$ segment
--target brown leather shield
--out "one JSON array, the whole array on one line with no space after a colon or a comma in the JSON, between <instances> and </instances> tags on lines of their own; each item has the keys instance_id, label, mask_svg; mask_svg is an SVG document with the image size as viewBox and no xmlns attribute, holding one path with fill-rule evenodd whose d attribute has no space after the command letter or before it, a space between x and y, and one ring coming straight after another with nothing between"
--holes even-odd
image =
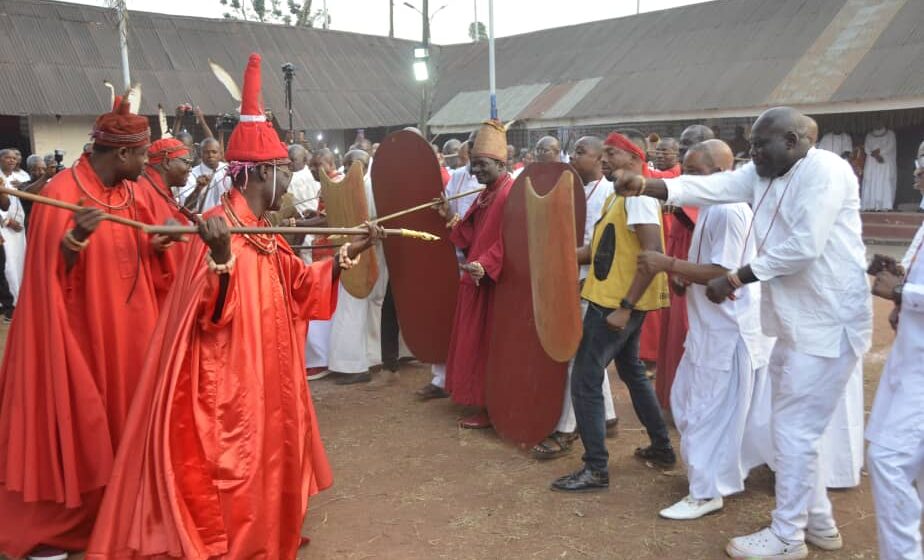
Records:
<instances>
[{"instance_id":1,"label":"brown leather shield","mask_svg":"<svg viewBox=\"0 0 924 560\"><path fill-rule=\"evenodd\" d=\"M525 191L526 215L533 311L536 329L542 347L553 360L560 362L568 362L576 352L582 336L582 321L577 281L578 275L577 254L577 233L575 225L573 175L565 171L552 190L542 197L537 194L530 179L526 178Z\"/></svg>"},{"instance_id":2,"label":"brown leather shield","mask_svg":"<svg viewBox=\"0 0 924 560\"><path fill-rule=\"evenodd\" d=\"M321 196L324 201L329 227L353 227L370 219L369 208L366 196L363 169L361 162L354 162L342 180L338 182L331 180L321 172ZM366 251L362 255L358 264L349 270L342 272L340 280L347 292L357 298L365 298L370 294L378 277L378 266L375 251Z\"/></svg>"},{"instance_id":3,"label":"brown leather shield","mask_svg":"<svg viewBox=\"0 0 924 560\"><path fill-rule=\"evenodd\" d=\"M405 343L417 359L426 363L444 363L447 357L459 282L458 262L443 219L433 210L426 209L390 220L382 225L391 228L402 228L428 232L440 237L440 241L423 243L408 238L386 237L383 245L391 289L401 330ZM439 198L443 190L440 168L431 146L423 138L411 131L400 131L389 135L381 142L372 166L372 185L377 214L383 216Z\"/></svg>"},{"instance_id":4,"label":"brown leather shield","mask_svg":"<svg viewBox=\"0 0 924 560\"><path fill-rule=\"evenodd\" d=\"M582 185L578 175L569 165L560 163L532 163L521 173L513 187L505 206L503 227L504 257L502 270L495 289L491 340L486 375L486 401L489 414L497 433L506 440L528 448L541 441L553 431L561 413L568 365L551 358L543 347L539 338L533 306L526 205L526 183L528 178L538 196L549 194L565 173L571 174L573 185ZM574 238L582 240L586 204L582 187L573 190ZM575 291L578 280L576 271L571 281ZM549 272L543 265L539 273ZM555 267L556 263L548 262L548 268Z\"/></svg>"}]
</instances>

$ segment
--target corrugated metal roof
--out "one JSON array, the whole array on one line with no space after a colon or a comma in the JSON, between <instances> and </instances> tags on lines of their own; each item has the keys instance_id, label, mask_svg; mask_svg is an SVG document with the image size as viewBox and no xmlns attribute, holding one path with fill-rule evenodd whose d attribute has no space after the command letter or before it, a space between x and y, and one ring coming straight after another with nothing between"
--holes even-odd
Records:
<instances>
[{"instance_id":1,"label":"corrugated metal roof","mask_svg":"<svg viewBox=\"0 0 924 560\"><path fill-rule=\"evenodd\" d=\"M547 123L630 122L722 111L753 113L771 104L861 104L883 100L924 101L924 74L909 69L909 63L924 58L924 0L719 0L661 11L497 39L497 85L501 118ZM420 92L410 71L414 42L333 31L131 12L130 54L133 77L144 86L142 113L154 114L158 101L168 107L187 102L199 104L207 114L229 112L236 106L208 69L207 59L214 60L238 77L251 50L263 54L265 103L281 116L284 112L281 64L292 61L297 67L294 105L296 126L323 129L357 128L412 123L418 119ZM0 71L16 78L0 81L0 114L94 115L105 109L109 96L101 81L122 82L114 16L109 10L48 0L0 0ZM431 124L444 130L477 124L488 114L486 42L431 48L436 77Z\"/></svg>"},{"instance_id":2,"label":"corrugated metal roof","mask_svg":"<svg viewBox=\"0 0 924 560\"><path fill-rule=\"evenodd\" d=\"M240 81L248 54L254 50L263 56L263 92L266 104L281 117L285 111L281 65L288 61L296 65L293 101L296 125L309 128L333 129L396 125L417 122L420 94L411 72L414 42L341 32L241 22L130 12L130 63L133 80L142 84L142 114L155 114L158 102L170 107L189 102L199 105L206 114L230 113L237 105L209 70L208 59L213 59ZM122 82L115 18L111 12L102 8L42 0L0 0L0 68L10 79L0 81L0 114L95 115L105 110L110 96L102 81Z\"/></svg>"},{"instance_id":3,"label":"corrugated metal roof","mask_svg":"<svg viewBox=\"0 0 924 560\"><path fill-rule=\"evenodd\" d=\"M924 96L924 74L908 71L909 61L920 60L924 52L924 2L915 0L724 0L497 39L497 86L552 84L540 98L561 93L560 87L576 82L593 85L590 89L569 88L569 106L529 113L539 127L545 122L616 122L644 118L731 110L756 111L775 104L807 105ZM483 91L487 65L486 46L458 45L443 48L440 80L435 105L450 104L455 97ZM500 105L500 116L506 120L517 117L511 108Z\"/></svg>"}]
</instances>

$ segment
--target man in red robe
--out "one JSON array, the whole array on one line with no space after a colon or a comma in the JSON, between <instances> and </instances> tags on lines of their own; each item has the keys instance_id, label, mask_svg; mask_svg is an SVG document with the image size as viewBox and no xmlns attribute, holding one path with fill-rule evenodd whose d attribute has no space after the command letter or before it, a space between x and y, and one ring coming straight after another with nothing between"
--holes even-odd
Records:
<instances>
[{"instance_id":1,"label":"man in red robe","mask_svg":"<svg viewBox=\"0 0 924 560\"><path fill-rule=\"evenodd\" d=\"M131 114L127 102L118 97L112 112L98 117L93 129L94 147L70 168L57 174L41 192L45 196L86 207L78 213L40 204L33 205L24 284L0 369L0 552L13 557L66 558L65 550L79 550L86 545L104 487L109 480L114 454L124 433L125 421L159 311L158 296L169 287L165 279L174 275L163 252L171 251L169 238L148 235L103 219L105 213L156 224L152 194L135 183L144 166L150 135L147 118Z\"/></svg>"},{"instance_id":2,"label":"man in red robe","mask_svg":"<svg viewBox=\"0 0 924 560\"><path fill-rule=\"evenodd\" d=\"M252 53L244 78L241 122L230 136L227 152L233 187L199 224L200 239L193 239L150 345L135 403L87 553L87 559L167 558L294 559L302 540L300 533L310 497L333 483L304 372L304 343L308 319L329 319L336 303L336 285L340 270L351 267L380 234L371 224L367 237L343 246L335 257L306 265L277 234L229 235L229 226L257 227L267 225L265 212L277 210L291 179L287 150L260 108L260 56Z\"/></svg>"},{"instance_id":3,"label":"man in red robe","mask_svg":"<svg viewBox=\"0 0 924 560\"><path fill-rule=\"evenodd\" d=\"M461 277L446 368L446 388L455 402L475 409L474 413L462 419L460 425L464 428L486 428L491 426L485 407L485 375L494 302L494 290L503 262L502 221L504 205L514 181L506 170L507 146L505 129L502 123L489 120L480 128L471 151L470 170L480 184L486 185L486 190L480 193L464 216L454 215L447 201L440 208L440 213L446 218L451 229L450 239L465 255L465 264L460 265L465 274Z\"/></svg>"},{"instance_id":4,"label":"man in red robe","mask_svg":"<svg viewBox=\"0 0 924 560\"><path fill-rule=\"evenodd\" d=\"M162 138L152 143L148 151L148 163L138 181L140 189L147 190L152 200L152 211L156 223L173 223L184 224L194 221L191 211L179 204L173 195L172 188L186 187L193 160L186 145L179 140L172 138ZM177 270L185 255L186 243L181 243L164 253L164 257L170 261L169 270ZM173 280L171 276L162 278L165 284L159 292L159 305L163 304L167 292ZM166 240L169 248L172 241Z\"/></svg>"},{"instance_id":5,"label":"man in red robe","mask_svg":"<svg viewBox=\"0 0 924 560\"><path fill-rule=\"evenodd\" d=\"M670 275L670 307L661 310L660 333L658 338L657 373L655 380L655 391L663 410L670 411L670 395L677 369L684 352L684 345L688 328L688 320L684 286L679 285L676 277ZM665 255L681 260L688 260L688 254L699 210L693 207L665 207L667 211L664 215L665 233ZM682 163L687 150L692 146L713 138L712 129L702 125L693 125L682 131L680 143L675 142L669 146L671 152L677 147L677 155ZM666 165L673 161L669 154L662 163ZM681 174L678 168L675 174L661 178L671 178Z\"/></svg>"}]
</instances>

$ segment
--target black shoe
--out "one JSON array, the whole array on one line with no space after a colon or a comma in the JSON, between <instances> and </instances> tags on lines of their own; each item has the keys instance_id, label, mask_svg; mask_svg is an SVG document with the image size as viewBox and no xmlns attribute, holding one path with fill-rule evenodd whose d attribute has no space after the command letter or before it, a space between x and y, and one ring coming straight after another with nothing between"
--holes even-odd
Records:
<instances>
[{"instance_id":1,"label":"black shoe","mask_svg":"<svg viewBox=\"0 0 924 560\"><path fill-rule=\"evenodd\" d=\"M676 456L672 447L662 448L657 448L650 446L645 448L637 448L634 453L636 457L642 460L650 462L657 466L666 467L671 467L675 465L677 461Z\"/></svg>"},{"instance_id":2,"label":"black shoe","mask_svg":"<svg viewBox=\"0 0 924 560\"><path fill-rule=\"evenodd\" d=\"M608 489L609 479L607 472L594 472L585 467L570 474L557 479L550 485L553 491L581 493L579 492L589 492L602 491Z\"/></svg>"},{"instance_id":3,"label":"black shoe","mask_svg":"<svg viewBox=\"0 0 924 560\"><path fill-rule=\"evenodd\" d=\"M370 371L352 374L347 374L334 382L337 385L346 385L370 382L372 378Z\"/></svg>"},{"instance_id":4,"label":"black shoe","mask_svg":"<svg viewBox=\"0 0 924 560\"><path fill-rule=\"evenodd\" d=\"M398 361L391 361L383 363L383 369L394 373L399 371L400 365Z\"/></svg>"}]
</instances>

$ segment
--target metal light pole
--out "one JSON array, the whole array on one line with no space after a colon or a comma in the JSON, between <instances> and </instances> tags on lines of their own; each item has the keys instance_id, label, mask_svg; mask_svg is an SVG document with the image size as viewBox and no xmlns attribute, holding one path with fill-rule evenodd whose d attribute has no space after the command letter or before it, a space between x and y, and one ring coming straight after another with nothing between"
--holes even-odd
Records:
<instances>
[{"instance_id":1,"label":"metal light pole","mask_svg":"<svg viewBox=\"0 0 924 560\"><path fill-rule=\"evenodd\" d=\"M389 0L389 38L394 38L394 0Z\"/></svg>"},{"instance_id":2,"label":"metal light pole","mask_svg":"<svg viewBox=\"0 0 924 560\"><path fill-rule=\"evenodd\" d=\"M123 82L123 90L127 91L131 86L130 70L128 52L128 32L127 28L128 12L125 4L125 0L109 0L109 6L115 10L118 18L118 29L120 45Z\"/></svg>"},{"instance_id":3,"label":"metal light pole","mask_svg":"<svg viewBox=\"0 0 924 560\"><path fill-rule=\"evenodd\" d=\"M294 143L293 104L292 86L295 70L294 64L290 63L286 63L281 67L284 75L285 91L285 104L288 114L288 125L289 132L288 137L290 143Z\"/></svg>"},{"instance_id":4,"label":"metal light pole","mask_svg":"<svg viewBox=\"0 0 924 560\"><path fill-rule=\"evenodd\" d=\"M490 100L490 119L498 119L498 111L496 95L495 60L494 20L493 0L489 0L489 78Z\"/></svg>"}]
</instances>

